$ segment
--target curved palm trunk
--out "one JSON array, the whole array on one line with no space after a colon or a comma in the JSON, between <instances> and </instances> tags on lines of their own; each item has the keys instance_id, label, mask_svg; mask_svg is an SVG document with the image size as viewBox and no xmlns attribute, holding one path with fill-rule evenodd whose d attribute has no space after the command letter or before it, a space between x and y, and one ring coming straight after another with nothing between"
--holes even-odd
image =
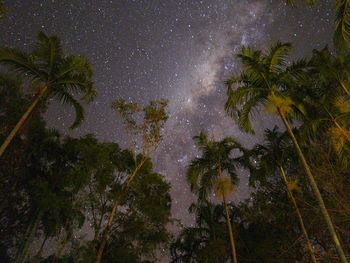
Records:
<instances>
[{"instance_id":1,"label":"curved palm trunk","mask_svg":"<svg viewBox=\"0 0 350 263\"><path fill-rule=\"evenodd\" d=\"M227 205L227 201L226 192L224 188L223 190L223 201L225 210L226 218L227 225L230 239L230 243L232 255L232 261L235 263L237 263L237 258L236 254L235 243L233 233L233 231L230 218L229 210ZM219 171L219 177L222 178L222 172L220 168Z\"/></svg>"},{"instance_id":2,"label":"curved palm trunk","mask_svg":"<svg viewBox=\"0 0 350 263\"><path fill-rule=\"evenodd\" d=\"M317 261L315 255L314 250L310 241L307 231L305 227L301 213L298 207L295 199L293 195L290 191L288 187L288 182L286 177L285 172L282 166L278 167L280 168L283 179L286 186L287 192L288 195L291 200L296 212L302 231L307 242L307 246L310 253L311 259L313 263L317 263Z\"/></svg>"},{"instance_id":3,"label":"curved palm trunk","mask_svg":"<svg viewBox=\"0 0 350 263\"><path fill-rule=\"evenodd\" d=\"M147 158L143 158L140 162L136 167L128 180L126 185L124 189L120 195L116 198L110 215L108 221L107 225L104 230L103 233L102 239L97 253L96 263L100 263L102 258L103 252L106 245L111 228L113 220L116 214L118 208L120 204L124 198L127 194L131 186L131 184L137 173L145 162Z\"/></svg>"},{"instance_id":4,"label":"curved palm trunk","mask_svg":"<svg viewBox=\"0 0 350 263\"><path fill-rule=\"evenodd\" d=\"M279 114L292 140L302 164L305 171L312 187L320 208L323 216L326 222L327 226L332 238L339 256L342 263L348 263L345 253L341 245L330 216L326 207L320 191L309 166L303 153L298 143L290 125L284 115L278 107L277 109Z\"/></svg>"},{"instance_id":5,"label":"curved palm trunk","mask_svg":"<svg viewBox=\"0 0 350 263\"><path fill-rule=\"evenodd\" d=\"M17 134L24 124L29 118L31 114L47 91L47 85L40 90L40 92L33 102L29 107L25 113L23 114L21 118L8 136L2 144L0 148L0 157L1 157L13 139Z\"/></svg>"}]
</instances>

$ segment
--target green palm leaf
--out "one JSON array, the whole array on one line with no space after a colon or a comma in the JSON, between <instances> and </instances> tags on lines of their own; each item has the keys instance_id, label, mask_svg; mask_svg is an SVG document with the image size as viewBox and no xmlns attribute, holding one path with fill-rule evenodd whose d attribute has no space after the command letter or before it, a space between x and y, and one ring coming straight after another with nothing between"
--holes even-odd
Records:
<instances>
[{"instance_id":1,"label":"green palm leaf","mask_svg":"<svg viewBox=\"0 0 350 263\"><path fill-rule=\"evenodd\" d=\"M282 69L284 69L287 63L286 64L286 59L289 54L290 54L292 46L290 43L286 43L282 44L281 42L278 42L270 48L269 54L266 58L265 64L266 62L268 66L269 64L269 71L272 72L278 72Z\"/></svg>"},{"instance_id":2,"label":"green palm leaf","mask_svg":"<svg viewBox=\"0 0 350 263\"><path fill-rule=\"evenodd\" d=\"M73 129L77 127L81 124L84 119L84 110L82 106L79 102L79 101L74 98L70 93L63 89L58 89L53 91L53 96L58 98L59 101L65 104L67 104L73 106L75 110L75 119L73 123L70 127L70 129Z\"/></svg>"},{"instance_id":3,"label":"green palm leaf","mask_svg":"<svg viewBox=\"0 0 350 263\"><path fill-rule=\"evenodd\" d=\"M334 42L337 48L341 53L349 50L350 46L350 1L348 0L335 0L336 10L336 18L335 22L336 26L336 30L334 36Z\"/></svg>"},{"instance_id":4,"label":"green palm leaf","mask_svg":"<svg viewBox=\"0 0 350 263\"><path fill-rule=\"evenodd\" d=\"M34 56L29 56L24 52L14 48L2 48L0 51L0 63L8 67L12 71L17 73L21 75L25 75L27 77L31 80L35 80L35 81L39 80L45 82L47 78L47 74L39 69L35 62Z\"/></svg>"}]
</instances>

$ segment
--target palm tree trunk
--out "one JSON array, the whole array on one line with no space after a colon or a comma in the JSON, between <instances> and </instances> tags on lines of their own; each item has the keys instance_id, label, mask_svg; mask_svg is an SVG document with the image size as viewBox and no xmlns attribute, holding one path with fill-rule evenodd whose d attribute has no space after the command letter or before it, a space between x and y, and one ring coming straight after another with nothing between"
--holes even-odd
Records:
<instances>
[{"instance_id":1,"label":"palm tree trunk","mask_svg":"<svg viewBox=\"0 0 350 263\"><path fill-rule=\"evenodd\" d=\"M41 218L43 212L41 210L37 215L29 234L25 241L24 245L21 252L17 258L15 262L16 263L24 263L26 260L28 253L30 245L38 228Z\"/></svg>"},{"instance_id":2,"label":"palm tree trunk","mask_svg":"<svg viewBox=\"0 0 350 263\"><path fill-rule=\"evenodd\" d=\"M312 187L320 208L323 216L326 222L327 226L332 238L339 256L342 263L348 263L347 259L341 244L340 243L338 236L336 232L330 216L326 207L323 199L313 175L304 155L298 143L290 125L284 115L278 107L277 109L279 114L292 140L302 164L305 171Z\"/></svg>"},{"instance_id":3,"label":"palm tree trunk","mask_svg":"<svg viewBox=\"0 0 350 263\"><path fill-rule=\"evenodd\" d=\"M285 172L282 166L278 167L280 168L284 182L286 186L287 192L288 195L291 200L296 212L302 231L307 242L307 246L310 253L311 259L313 263L317 263L317 261L315 255L314 250L311 243L306 229L304 224L302 216L295 199L293 195L290 191L288 187L288 182L286 177Z\"/></svg>"},{"instance_id":4,"label":"palm tree trunk","mask_svg":"<svg viewBox=\"0 0 350 263\"><path fill-rule=\"evenodd\" d=\"M22 127L26 121L27 121L31 114L38 104L43 96L44 96L47 90L47 85L40 90L40 92L33 102L29 107L25 113L23 114L21 118L16 125L12 130L8 136L2 144L0 148L0 157L1 157L11 142L18 132Z\"/></svg>"},{"instance_id":5,"label":"palm tree trunk","mask_svg":"<svg viewBox=\"0 0 350 263\"><path fill-rule=\"evenodd\" d=\"M235 246L233 232L230 219L229 212L227 205L226 196L227 195L223 194L223 200L225 209L226 219L228 230L229 231L230 243L232 255L232 259L234 263L237 263L237 259Z\"/></svg>"},{"instance_id":6,"label":"palm tree trunk","mask_svg":"<svg viewBox=\"0 0 350 263\"><path fill-rule=\"evenodd\" d=\"M223 191L223 201L225 210L226 218L227 225L230 239L230 243L232 255L232 261L235 263L237 263L237 259L235 245L234 239L232 226L231 223L229 210L227 205L227 201L226 192L224 188ZM222 178L222 172L220 167L219 172L219 177Z\"/></svg>"},{"instance_id":7,"label":"palm tree trunk","mask_svg":"<svg viewBox=\"0 0 350 263\"><path fill-rule=\"evenodd\" d=\"M118 208L120 204L124 198L127 194L131 186L131 184L137 173L145 162L147 158L143 158L140 162L135 168L132 174L131 174L125 187L121 194L116 198L110 215L108 221L107 225L104 230L100 246L99 247L96 260L96 263L100 263L102 258L103 252L107 242L110 230L111 230L112 223L115 216Z\"/></svg>"}]
</instances>

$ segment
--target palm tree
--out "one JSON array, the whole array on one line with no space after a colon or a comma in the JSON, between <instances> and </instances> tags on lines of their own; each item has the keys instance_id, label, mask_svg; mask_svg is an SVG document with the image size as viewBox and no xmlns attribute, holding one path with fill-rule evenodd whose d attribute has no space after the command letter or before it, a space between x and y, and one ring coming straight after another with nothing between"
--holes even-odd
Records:
<instances>
[{"instance_id":1,"label":"palm tree","mask_svg":"<svg viewBox=\"0 0 350 263\"><path fill-rule=\"evenodd\" d=\"M35 99L26 111L0 147L0 156L2 155L12 140L30 117L38 106L39 102L47 101L50 98L54 98L63 103L72 105L75 109L76 117L74 122L70 128L74 128L81 124L84 117L84 111L82 105L74 96L83 93L83 99L87 99L92 100L95 94L92 84L92 69L89 63L83 57L76 55L64 56L61 47L59 39L54 36L46 36L42 31L38 35L38 41L34 49L30 54L14 48L4 48L0 49L0 64L7 66L11 70L22 75L28 79L37 92Z\"/></svg>"},{"instance_id":2,"label":"palm tree","mask_svg":"<svg viewBox=\"0 0 350 263\"><path fill-rule=\"evenodd\" d=\"M350 98L350 91L348 87L348 84L350 80L348 71L350 64L350 55L340 56L336 56L332 55L327 46L320 51L313 49L313 54L311 59L309 63L310 71L324 88L322 92L329 92L329 86L331 86L331 91L336 94L339 95L343 92Z\"/></svg>"},{"instance_id":3,"label":"palm tree","mask_svg":"<svg viewBox=\"0 0 350 263\"><path fill-rule=\"evenodd\" d=\"M313 190L330 233L342 262L346 263L347 261L345 254L336 232L329 214L325 206L323 198L309 166L289 122L290 119L299 117L302 110L288 96L288 92L302 80L307 76L306 68L306 63L304 59L288 65L286 59L291 50L291 44L283 44L279 42L272 46L268 53L243 47L241 54L236 55L242 62L244 71L239 76L233 76L227 81L228 93L228 99L225 106L227 111L237 122L240 128L247 132L254 133L250 120L251 115L254 115L262 105L268 112L272 112L276 114L280 117L293 143ZM233 83L239 87L233 89Z\"/></svg>"},{"instance_id":4,"label":"palm tree","mask_svg":"<svg viewBox=\"0 0 350 263\"><path fill-rule=\"evenodd\" d=\"M237 175L235 172L237 165L241 165L239 161L240 157L235 158L231 156L234 150L242 150L242 146L232 138L226 138L220 141L209 140L205 133L201 132L199 136L193 137L196 145L202 153L202 156L191 161L187 174L187 180L191 186L191 190L198 194L199 200L206 200L210 192L211 192L215 189L218 195L222 198L224 206L228 231L229 232L232 257L232 262L237 263L237 259L233 232L231 224L230 215L227 203L227 196L237 182L238 180ZM224 175L224 171L227 173L228 177Z\"/></svg>"},{"instance_id":5,"label":"palm tree","mask_svg":"<svg viewBox=\"0 0 350 263\"><path fill-rule=\"evenodd\" d=\"M320 51L314 50L313 55L307 66L308 67L309 77L303 83L303 85L296 85L289 91L289 95L295 103L302 105L303 111L303 118L302 125L299 130L301 134L309 136L311 138L316 138L325 135L320 135L320 129L328 130L328 135L339 156L344 155L346 147L346 143L350 141L350 132L348 127L350 105L347 100L347 95L350 96L350 92L347 88L347 84L349 80L349 74L348 69L350 65L350 57L336 57L332 55L326 47Z\"/></svg>"},{"instance_id":6,"label":"palm tree","mask_svg":"<svg viewBox=\"0 0 350 263\"><path fill-rule=\"evenodd\" d=\"M291 148L290 141L288 134L278 132L277 125L272 130L266 129L264 135L265 143L264 145L258 144L252 149L251 154L257 163L255 169L251 169L251 177L256 180L266 181L266 176L275 174L277 169L280 172L284 183L286 187L287 194L295 210L299 223L307 244L307 247L310 253L311 259L313 263L317 262L314 251L301 214L294 196L293 194L293 190L298 189L296 183L287 179L285 166L292 160L295 159L294 154Z\"/></svg>"}]
</instances>

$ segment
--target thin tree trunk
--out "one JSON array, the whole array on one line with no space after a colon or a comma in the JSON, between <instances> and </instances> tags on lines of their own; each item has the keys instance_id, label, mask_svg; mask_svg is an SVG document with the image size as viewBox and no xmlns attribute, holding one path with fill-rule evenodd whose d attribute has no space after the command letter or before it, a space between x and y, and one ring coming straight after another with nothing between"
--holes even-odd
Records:
<instances>
[{"instance_id":1,"label":"thin tree trunk","mask_svg":"<svg viewBox=\"0 0 350 263\"><path fill-rule=\"evenodd\" d=\"M348 96L350 99L350 91L346 88L344 83L342 81L338 80L338 81L340 85L343 90Z\"/></svg>"},{"instance_id":2,"label":"thin tree trunk","mask_svg":"<svg viewBox=\"0 0 350 263\"><path fill-rule=\"evenodd\" d=\"M29 248L32 241L39 225L42 214L41 210L37 215L30 232L28 237L26 238L21 254L20 252L20 256L16 259L15 263L24 263L26 260L28 253Z\"/></svg>"},{"instance_id":3,"label":"thin tree trunk","mask_svg":"<svg viewBox=\"0 0 350 263\"><path fill-rule=\"evenodd\" d=\"M96 263L100 263L102 258L103 252L106 245L113 220L116 214L118 208L120 204L124 198L127 194L131 186L131 184L137 173L145 162L147 158L143 158L140 162L135 168L133 172L130 176L124 189L120 195L116 198L110 215L108 221L107 225L104 230L103 233L102 239L98 250L96 261Z\"/></svg>"},{"instance_id":4,"label":"thin tree trunk","mask_svg":"<svg viewBox=\"0 0 350 263\"><path fill-rule=\"evenodd\" d=\"M15 260L15 263L19 262L19 261L21 257L23 252L23 248L24 248L26 242L25 242L29 237L32 227L34 223L35 219L31 219L31 220L28 225L24 235L22 239L22 244L19 246Z\"/></svg>"},{"instance_id":5,"label":"thin tree trunk","mask_svg":"<svg viewBox=\"0 0 350 263\"><path fill-rule=\"evenodd\" d=\"M233 231L230 218L229 210L227 204L226 192L225 189L222 189L223 193L223 201L225 210L226 218L227 225L229 233L230 243L232 255L232 261L235 263L237 263L237 258L236 254L235 243L233 233ZM220 167L219 170L219 177L222 178L222 172Z\"/></svg>"},{"instance_id":6,"label":"thin tree trunk","mask_svg":"<svg viewBox=\"0 0 350 263\"><path fill-rule=\"evenodd\" d=\"M31 114L38 104L43 96L44 96L47 90L47 88L45 85L40 91L40 92L33 102L29 107L25 113L23 114L21 118L16 125L12 130L8 136L2 144L0 148L0 157L1 157L13 139L17 134L18 132L22 127L26 121L27 121Z\"/></svg>"},{"instance_id":7,"label":"thin tree trunk","mask_svg":"<svg viewBox=\"0 0 350 263\"><path fill-rule=\"evenodd\" d=\"M326 207L323 199L313 175L304 155L298 143L290 125L284 115L278 107L277 109L279 114L292 140L302 164L305 171L312 187L320 208L323 216L326 222L327 226L332 238L339 256L342 263L348 263L345 253L341 245L330 216Z\"/></svg>"},{"instance_id":8,"label":"thin tree trunk","mask_svg":"<svg viewBox=\"0 0 350 263\"><path fill-rule=\"evenodd\" d=\"M233 229L232 229L230 217L228 208L227 206L226 195L227 194L223 193L223 199L225 210L227 225L229 233L230 240L230 244L232 253L232 259L234 263L237 263L237 259L235 246L233 233Z\"/></svg>"},{"instance_id":9,"label":"thin tree trunk","mask_svg":"<svg viewBox=\"0 0 350 263\"><path fill-rule=\"evenodd\" d=\"M307 246L310 253L311 259L313 263L317 263L317 261L315 255L314 250L311 243L305 226L303 220L302 216L295 199L292 193L289 189L288 186L288 182L286 177L285 172L282 166L280 166L280 168L284 182L286 186L287 192L288 195L291 200L296 212L300 225L301 228L307 243Z\"/></svg>"},{"instance_id":10,"label":"thin tree trunk","mask_svg":"<svg viewBox=\"0 0 350 263\"><path fill-rule=\"evenodd\" d=\"M47 234L46 234L44 239L36 255L37 257L41 257L42 252L47 240L49 235Z\"/></svg>"}]
</instances>

